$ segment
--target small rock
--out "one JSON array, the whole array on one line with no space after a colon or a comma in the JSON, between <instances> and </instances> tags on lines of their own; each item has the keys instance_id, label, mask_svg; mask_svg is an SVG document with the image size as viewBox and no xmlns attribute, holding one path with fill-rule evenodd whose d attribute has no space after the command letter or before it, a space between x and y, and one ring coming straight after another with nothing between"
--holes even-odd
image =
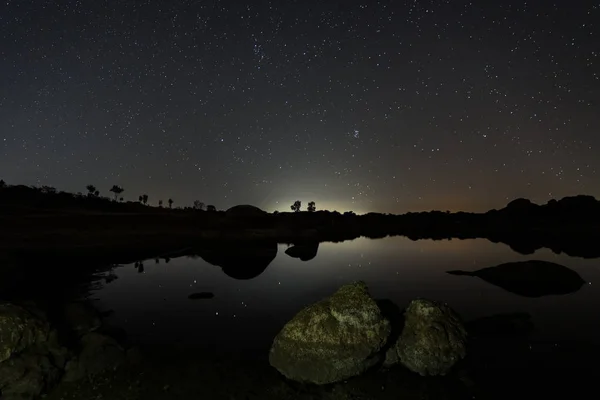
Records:
<instances>
[{"instance_id":1,"label":"small rock","mask_svg":"<svg viewBox=\"0 0 600 400\"><path fill-rule=\"evenodd\" d=\"M95 375L110 369L116 369L125 359L125 351L113 338L95 332L91 332L82 337L80 343L80 353L66 364L64 381L69 382L75 381L90 375Z\"/></svg>"},{"instance_id":2,"label":"small rock","mask_svg":"<svg viewBox=\"0 0 600 400\"><path fill-rule=\"evenodd\" d=\"M465 357L466 349L467 333L459 317L449 306L428 300L418 299L411 302L405 312L405 322L404 327L396 345L391 348L397 352L397 356L400 362L409 369L422 375L444 375L457 362Z\"/></svg>"},{"instance_id":3,"label":"small rock","mask_svg":"<svg viewBox=\"0 0 600 400\"><path fill-rule=\"evenodd\" d=\"M193 293L188 296L188 298L193 300L200 299L211 299L214 297L214 293L210 292L196 292L198 293Z\"/></svg>"},{"instance_id":4,"label":"small rock","mask_svg":"<svg viewBox=\"0 0 600 400\"><path fill-rule=\"evenodd\" d=\"M98 311L87 301L81 301L77 302L73 302L66 305L64 309L64 314L65 320L69 327L79 336L97 330L102 324Z\"/></svg>"},{"instance_id":5,"label":"small rock","mask_svg":"<svg viewBox=\"0 0 600 400\"><path fill-rule=\"evenodd\" d=\"M137 365L141 364L143 360L143 356L141 350L138 346L136 346L129 348L126 352L126 360L129 364L133 365Z\"/></svg>"}]
</instances>

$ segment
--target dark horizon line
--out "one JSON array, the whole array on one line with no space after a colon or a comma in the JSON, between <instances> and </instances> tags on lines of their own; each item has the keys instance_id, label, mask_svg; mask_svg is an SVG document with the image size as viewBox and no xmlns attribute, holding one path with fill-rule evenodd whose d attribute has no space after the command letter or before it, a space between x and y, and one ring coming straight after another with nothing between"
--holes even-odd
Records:
<instances>
[{"instance_id":1,"label":"dark horizon line","mask_svg":"<svg viewBox=\"0 0 600 400\"><path fill-rule=\"evenodd\" d=\"M156 205L147 204L139 198L146 197L146 202L148 198L145 194L140 195L137 200L126 200L122 197L118 198L119 194L125 191L120 185L114 185L109 191L116 187L122 190L116 193L114 198L107 196L101 196L99 191L90 191L86 185L89 193L79 192L71 192L63 190L57 190L54 186L43 185L8 184L4 180L0 179L0 189L5 188L17 188L22 187L32 190L36 190L45 195L61 194L90 199L94 198L120 204L140 204L147 207L158 208L166 208L178 210L187 210L192 209L198 211L208 211L203 207L213 207L213 211L218 211L214 205L207 204L195 199L191 206L178 206L174 208L166 205L170 203L171 205L175 202L170 197L166 202L159 198ZM457 214L461 213L474 214L483 214L494 211L498 211L500 209L492 208L485 212L457 211L452 212L439 210L421 211L409 211L402 214L376 212L372 211L361 214L357 214L351 210L343 212L324 209L318 210L280 211L276 210L272 212L265 211L258 207L247 203L241 203L227 209L229 209L239 206L249 206L254 207L268 214L275 214L288 213L293 214L299 212L327 212L343 214L366 215L370 214L389 215L400 215L426 213L435 212ZM578 195L566 196L560 199L553 198L549 200L544 204L537 204L526 198L520 197L509 201L501 210L513 205L520 203L517 207L532 206L543 207L555 203L563 202L568 199L585 198L589 201L594 201L600 203L593 195L579 194ZM202 205L202 208L198 208L193 204L197 202ZM96 186L91 184L87 186L96 188ZM307 203L315 203L313 201Z\"/></svg>"}]
</instances>

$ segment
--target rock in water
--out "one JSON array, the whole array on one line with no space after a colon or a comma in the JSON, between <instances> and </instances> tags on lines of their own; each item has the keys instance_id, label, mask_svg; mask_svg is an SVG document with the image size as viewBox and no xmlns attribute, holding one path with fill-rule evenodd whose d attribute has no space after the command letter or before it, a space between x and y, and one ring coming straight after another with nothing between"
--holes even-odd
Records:
<instances>
[{"instance_id":1,"label":"rock in water","mask_svg":"<svg viewBox=\"0 0 600 400\"><path fill-rule=\"evenodd\" d=\"M382 360L381 350L385 345L391 329L390 324L382 315L375 301L371 297L365 282L356 282L342 287L330 297L303 309L289 322L283 328L275 338L271 348L269 358L270 364L286 377L296 381L320 384L332 383L358 375Z\"/></svg>"},{"instance_id":2,"label":"rock in water","mask_svg":"<svg viewBox=\"0 0 600 400\"><path fill-rule=\"evenodd\" d=\"M64 307L64 317L66 322L71 329L77 336L81 336L87 333L97 330L102 324L99 313L89 302L78 301L80 302L71 302Z\"/></svg>"},{"instance_id":3,"label":"rock in water","mask_svg":"<svg viewBox=\"0 0 600 400\"><path fill-rule=\"evenodd\" d=\"M405 312L405 324L401 334L395 346L390 349L386 357L386 364L390 364L393 359L397 357L402 364L411 370L422 375L444 375L457 362L465 357L467 333L459 317L449 306L425 299L417 299L410 303Z\"/></svg>"},{"instance_id":4,"label":"rock in water","mask_svg":"<svg viewBox=\"0 0 600 400\"><path fill-rule=\"evenodd\" d=\"M551 295L562 295L577 292L585 283L582 277L576 272L560 264L538 260L528 260L530 261L504 263L497 266L484 268L473 272L457 270L446 272L452 275L465 276L474 276L510 292L521 296L534 298Z\"/></svg>"},{"instance_id":5,"label":"rock in water","mask_svg":"<svg viewBox=\"0 0 600 400\"><path fill-rule=\"evenodd\" d=\"M78 356L68 362L65 368L65 375L63 380L67 382L72 382L88 376L96 375L108 370L117 368L125 360L125 351L114 339L96 332L90 332L82 337L80 342L81 350Z\"/></svg>"},{"instance_id":6,"label":"rock in water","mask_svg":"<svg viewBox=\"0 0 600 400\"><path fill-rule=\"evenodd\" d=\"M214 293L210 292L196 292L198 293L193 293L188 296L188 298L192 300L205 299L210 299L214 298Z\"/></svg>"},{"instance_id":7,"label":"rock in water","mask_svg":"<svg viewBox=\"0 0 600 400\"><path fill-rule=\"evenodd\" d=\"M48 323L41 319L22 307L8 303L0 303L0 362L7 360L12 354L17 353L36 343L45 342L48 338L50 330Z\"/></svg>"}]
</instances>

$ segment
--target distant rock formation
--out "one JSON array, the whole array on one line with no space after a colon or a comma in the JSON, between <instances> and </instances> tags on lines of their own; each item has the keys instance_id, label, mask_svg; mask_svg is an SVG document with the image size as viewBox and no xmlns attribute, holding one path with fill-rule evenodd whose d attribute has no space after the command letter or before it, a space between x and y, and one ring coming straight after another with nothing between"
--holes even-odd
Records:
<instances>
[{"instance_id":1,"label":"distant rock formation","mask_svg":"<svg viewBox=\"0 0 600 400\"><path fill-rule=\"evenodd\" d=\"M255 206L249 205L237 205L228 209L225 213L227 217L262 217L268 214L268 213Z\"/></svg>"}]
</instances>

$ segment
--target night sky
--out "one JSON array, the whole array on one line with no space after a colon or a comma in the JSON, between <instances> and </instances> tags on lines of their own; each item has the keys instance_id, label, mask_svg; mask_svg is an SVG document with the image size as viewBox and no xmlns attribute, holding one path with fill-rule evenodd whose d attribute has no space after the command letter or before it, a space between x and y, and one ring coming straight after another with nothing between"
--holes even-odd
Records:
<instances>
[{"instance_id":1,"label":"night sky","mask_svg":"<svg viewBox=\"0 0 600 400\"><path fill-rule=\"evenodd\" d=\"M189 206L196 198L221 210L236 204L253 204L265 209L287 211L294 200L315 201L318 209L393 212L437 209L479 211L501 207L514 198L525 197L539 203L569 195L590 194L600 198L600 4L596 1L376 1L80 0L3 0L0 6L0 178L10 184L51 185L60 190L85 192L87 183L96 185L104 196L114 183L124 187L123 197L130 201L147 192L150 204L173 197L174 206Z\"/></svg>"}]
</instances>

